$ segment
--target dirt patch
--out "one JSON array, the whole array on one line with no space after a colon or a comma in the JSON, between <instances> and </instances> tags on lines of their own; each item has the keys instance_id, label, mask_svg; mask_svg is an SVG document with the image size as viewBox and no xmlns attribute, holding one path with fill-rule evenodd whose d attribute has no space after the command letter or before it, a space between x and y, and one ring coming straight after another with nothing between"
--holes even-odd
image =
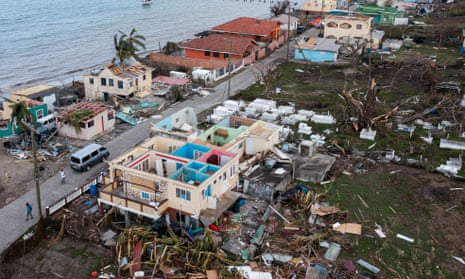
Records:
<instances>
[{"instance_id":1,"label":"dirt patch","mask_svg":"<svg viewBox=\"0 0 465 279\"><path fill-rule=\"evenodd\" d=\"M97 244L80 240L75 240L69 237L66 237L59 241L49 240L45 240L30 253L25 253L23 257L10 262L2 263L0 269L0 279L9 279L32 278L43 279L48 278L66 278L71 279L90 278L91 271L96 271L112 262L112 251Z\"/></svg>"}]
</instances>

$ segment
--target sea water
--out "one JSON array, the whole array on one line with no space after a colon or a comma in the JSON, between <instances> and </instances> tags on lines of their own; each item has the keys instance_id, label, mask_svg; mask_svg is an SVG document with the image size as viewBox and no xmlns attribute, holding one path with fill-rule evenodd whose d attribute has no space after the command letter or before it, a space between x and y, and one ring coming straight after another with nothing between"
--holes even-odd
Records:
<instances>
[{"instance_id":1,"label":"sea water","mask_svg":"<svg viewBox=\"0 0 465 279\"><path fill-rule=\"evenodd\" d=\"M0 93L7 94L15 89L42 83L61 86L74 80L81 80L83 74L112 60L115 55L113 37L120 31L129 34L132 28L136 28L138 34L144 36L147 50L157 50L169 41L177 42L194 37L194 34L242 16L261 18L271 18L270 7L274 1L242 0L154 0L151 5L142 5L142 0L33 0L25 1L3 0L0 3Z\"/></svg>"}]
</instances>

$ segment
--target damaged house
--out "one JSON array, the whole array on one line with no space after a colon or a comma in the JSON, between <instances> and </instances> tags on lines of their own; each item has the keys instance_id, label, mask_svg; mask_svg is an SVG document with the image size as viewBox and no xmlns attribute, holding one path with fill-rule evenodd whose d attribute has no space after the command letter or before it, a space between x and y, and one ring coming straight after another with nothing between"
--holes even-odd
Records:
<instances>
[{"instance_id":1,"label":"damaged house","mask_svg":"<svg viewBox=\"0 0 465 279\"><path fill-rule=\"evenodd\" d=\"M0 103L0 137L8 137L14 134L19 134L21 131L16 123L12 123L11 118L12 108L10 107L16 103L23 101L25 102L28 110L31 114L35 122L36 121L48 115L49 111L48 112L47 104L40 101L34 100L24 96L12 94L7 100Z\"/></svg>"},{"instance_id":2,"label":"damaged house","mask_svg":"<svg viewBox=\"0 0 465 279\"><path fill-rule=\"evenodd\" d=\"M83 79L85 91L85 98L88 100L98 100L106 102L117 102L116 97L127 98L135 95L138 96L145 96L151 92L152 74L153 69L138 62L125 62L120 65L111 64L106 66L102 69L93 70L88 74L84 75Z\"/></svg>"},{"instance_id":3,"label":"damaged house","mask_svg":"<svg viewBox=\"0 0 465 279\"><path fill-rule=\"evenodd\" d=\"M180 221L186 223L200 220L205 225L212 223L239 198L240 194L231 190L237 190L239 185L239 174L242 169L255 163L279 143L279 126L261 121L234 116L229 117L197 136L188 136L192 130L197 129L189 116L190 110L187 108L161 121L152 128L153 137L110 162L109 171L111 183L100 192L99 203L116 207L126 213L130 212L155 220L163 216L169 222ZM239 160L243 162L244 166L239 166ZM184 126L189 128L179 129Z\"/></svg>"},{"instance_id":4,"label":"damaged house","mask_svg":"<svg viewBox=\"0 0 465 279\"><path fill-rule=\"evenodd\" d=\"M177 221L186 224L197 222L200 216L207 218L202 221L207 225L215 220L220 214L237 200L239 194L231 191L238 185L239 158L237 154L164 137L155 136L146 140L146 141L110 162L109 167L110 183L100 192L99 203L118 208L126 216L129 212L155 220L163 217L168 223Z\"/></svg>"},{"instance_id":5,"label":"damaged house","mask_svg":"<svg viewBox=\"0 0 465 279\"><path fill-rule=\"evenodd\" d=\"M80 139L89 140L102 133L113 129L115 125L115 111L111 108L100 102L82 102L75 104L56 114L58 125L58 133L60 136Z\"/></svg>"}]
</instances>

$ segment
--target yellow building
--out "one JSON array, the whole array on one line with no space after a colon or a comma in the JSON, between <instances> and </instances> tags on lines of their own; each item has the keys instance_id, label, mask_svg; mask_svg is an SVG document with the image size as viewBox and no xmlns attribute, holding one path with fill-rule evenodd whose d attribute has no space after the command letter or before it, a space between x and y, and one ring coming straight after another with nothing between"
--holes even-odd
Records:
<instances>
[{"instance_id":1,"label":"yellow building","mask_svg":"<svg viewBox=\"0 0 465 279\"><path fill-rule=\"evenodd\" d=\"M99 202L118 208L121 212L131 212L154 220L164 217L169 223L177 221L187 225L194 220L198 220L201 215L206 218L204 222L213 222L221 213L232 205L239 198L239 193L231 191L238 185L239 177L239 156L233 153L207 147L170 138L155 136L113 160L109 164L109 174L111 183L106 185L99 195Z\"/></svg>"},{"instance_id":2,"label":"yellow building","mask_svg":"<svg viewBox=\"0 0 465 279\"><path fill-rule=\"evenodd\" d=\"M333 38L339 40L344 38L363 39L370 40L370 35L372 24L372 18L370 17L359 15L350 16L342 15L329 15L325 17L324 38Z\"/></svg>"},{"instance_id":3,"label":"yellow building","mask_svg":"<svg viewBox=\"0 0 465 279\"><path fill-rule=\"evenodd\" d=\"M122 97L141 96L145 96L151 93L152 73L153 69L138 62L135 62L131 65L106 65L103 69L95 70L88 74L84 75L83 79L85 92L85 97L87 100L114 101L116 96Z\"/></svg>"},{"instance_id":4,"label":"yellow building","mask_svg":"<svg viewBox=\"0 0 465 279\"><path fill-rule=\"evenodd\" d=\"M309 1L304 3L302 10L306 12L313 13L327 13L331 10L333 10L337 9L337 0L311 0Z\"/></svg>"}]
</instances>

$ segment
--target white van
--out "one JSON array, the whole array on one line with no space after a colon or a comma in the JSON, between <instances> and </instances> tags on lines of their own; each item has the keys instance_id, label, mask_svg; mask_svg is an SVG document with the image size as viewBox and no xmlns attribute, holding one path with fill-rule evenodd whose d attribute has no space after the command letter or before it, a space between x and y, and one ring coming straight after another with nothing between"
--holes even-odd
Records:
<instances>
[{"instance_id":1,"label":"white van","mask_svg":"<svg viewBox=\"0 0 465 279\"><path fill-rule=\"evenodd\" d=\"M96 143L92 143L77 151L71 155L70 160L70 164L71 168L77 171L86 171L90 170L91 166L92 166L98 163L106 160L110 154L106 147Z\"/></svg>"},{"instance_id":2,"label":"white van","mask_svg":"<svg viewBox=\"0 0 465 279\"><path fill-rule=\"evenodd\" d=\"M54 114L50 114L48 115L43 117L39 119L37 119L36 123L36 127L42 135L43 134L49 134L55 131L57 128L55 115Z\"/></svg>"}]
</instances>

